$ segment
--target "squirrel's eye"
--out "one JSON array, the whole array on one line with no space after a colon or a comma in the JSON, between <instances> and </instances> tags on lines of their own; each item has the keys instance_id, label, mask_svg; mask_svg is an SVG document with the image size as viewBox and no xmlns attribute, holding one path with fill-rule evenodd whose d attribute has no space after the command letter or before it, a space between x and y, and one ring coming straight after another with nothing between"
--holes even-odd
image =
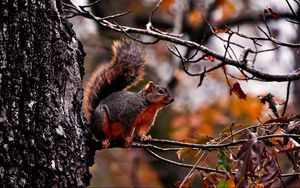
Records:
<instances>
[{"instance_id":1,"label":"squirrel's eye","mask_svg":"<svg viewBox=\"0 0 300 188\"><path fill-rule=\"evenodd\" d=\"M158 94L160 94L160 95L164 93L164 90L160 89L158 90Z\"/></svg>"}]
</instances>

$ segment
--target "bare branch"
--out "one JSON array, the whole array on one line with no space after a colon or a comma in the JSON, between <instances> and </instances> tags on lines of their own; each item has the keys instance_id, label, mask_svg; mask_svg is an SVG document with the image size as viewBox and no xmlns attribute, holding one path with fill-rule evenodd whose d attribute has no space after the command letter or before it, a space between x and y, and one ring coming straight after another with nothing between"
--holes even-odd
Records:
<instances>
[{"instance_id":1,"label":"bare branch","mask_svg":"<svg viewBox=\"0 0 300 188\"><path fill-rule=\"evenodd\" d=\"M287 81L291 81L300 79L300 72L291 73L283 75L276 75L265 73L248 66L240 64L240 62L226 57L200 44L198 44L192 41L182 39L177 36L173 36L172 34L164 33L159 32L147 29L142 29L125 26L115 24L107 20L113 18L117 17L116 15L110 16L104 18L100 18L95 16L88 11L83 11L78 9L78 8L71 5L64 5L78 12L77 15L79 15L95 21L100 25L104 27L118 32L135 33L154 37L158 40L163 40L171 42L182 45L186 47L201 51L206 54L212 56L216 59L222 62L221 64L233 66L241 69L251 74L255 77L264 81L275 81L280 82ZM295 44L293 45L286 45L288 46L299 47L300 45ZM121 15L126 13L122 13L117 15ZM205 72L209 72L208 68ZM272 40L273 42L277 42L273 39ZM280 41L276 43L281 44ZM219 65L214 68L215 70ZM202 75L201 73L196 76Z\"/></svg>"}]
</instances>

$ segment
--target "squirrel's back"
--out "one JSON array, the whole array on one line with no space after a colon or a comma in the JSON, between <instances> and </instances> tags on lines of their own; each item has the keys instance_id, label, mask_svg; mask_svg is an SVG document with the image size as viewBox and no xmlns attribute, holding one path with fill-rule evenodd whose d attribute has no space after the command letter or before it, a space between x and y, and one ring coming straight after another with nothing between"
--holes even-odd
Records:
<instances>
[{"instance_id":1,"label":"squirrel's back","mask_svg":"<svg viewBox=\"0 0 300 188\"><path fill-rule=\"evenodd\" d=\"M93 112L100 102L102 100L111 94L111 93L123 90L131 86L142 78L143 74L144 61L144 55L143 51L138 47L136 43L130 40L122 40L114 42L113 47L113 57L110 63L105 65L100 66L92 75L86 85L84 89L83 108L88 125L91 120L91 116Z\"/></svg>"}]
</instances>

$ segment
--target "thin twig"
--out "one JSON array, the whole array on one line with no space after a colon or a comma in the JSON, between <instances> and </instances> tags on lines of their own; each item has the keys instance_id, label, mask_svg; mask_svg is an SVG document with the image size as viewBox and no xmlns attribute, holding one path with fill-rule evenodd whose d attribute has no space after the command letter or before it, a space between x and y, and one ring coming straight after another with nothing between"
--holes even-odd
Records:
<instances>
[{"instance_id":1,"label":"thin twig","mask_svg":"<svg viewBox=\"0 0 300 188\"><path fill-rule=\"evenodd\" d=\"M78 6L83 9L86 8L91 7L97 4L98 3L99 3L103 0L97 0L89 4L85 5L84 5Z\"/></svg>"},{"instance_id":2,"label":"thin twig","mask_svg":"<svg viewBox=\"0 0 300 188\"><path fill-rule=\"evenodd\" d=\"M186 176L185 177L183 181L181 183L179 187L179 188L183 188L182 187L184 184L188 179L194 171L199 164L202 158L205 154L205 151L198 159L197 161Z\"/></svg>"},{"instance_id":3,"label":"thin twig","mask_svg":"<svg viewBox=\"0 0 300 188\"><path fill-rule=\"evenodd\" d=\"M283 110L281 116L285 116L283 115L285 114L289 99L290 91L291 81L288 81L286 95L286 101L285 101Z\"/></svg>"}]
</instances>

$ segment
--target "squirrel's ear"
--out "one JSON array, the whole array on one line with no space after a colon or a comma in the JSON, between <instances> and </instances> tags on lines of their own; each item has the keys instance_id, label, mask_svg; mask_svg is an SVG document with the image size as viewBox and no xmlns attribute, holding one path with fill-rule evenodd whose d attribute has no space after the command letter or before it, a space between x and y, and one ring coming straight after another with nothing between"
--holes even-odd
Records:
<instances>
[{"instance_id":1,"label":"squirrel's ear","mask_svg":"<svg viewBox=\"0 0 300 188\"><path fill-rule=\"evenodd\" d=\"M153 90L155 86L155 84L151 81L149 81L147 85L145 87L145 92L147 93L151 93Z\"/></svg>"}]
</instances>

